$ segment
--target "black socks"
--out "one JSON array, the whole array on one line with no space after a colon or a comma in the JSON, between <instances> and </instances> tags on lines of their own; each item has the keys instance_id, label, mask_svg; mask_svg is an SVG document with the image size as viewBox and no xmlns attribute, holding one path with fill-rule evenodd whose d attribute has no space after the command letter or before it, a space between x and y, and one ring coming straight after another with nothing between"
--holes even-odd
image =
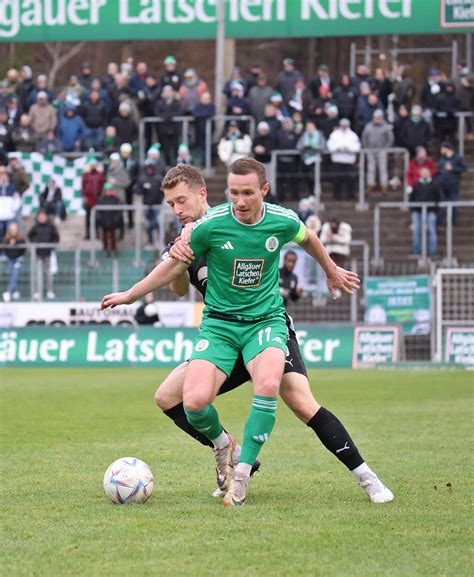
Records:
<instances>
[{"instance_id":1,"label":"black socks","mask_svg":"<svg viewBox=\"0 0 474 577\"><path fill-rule=\"evenodd\" d=\"M343 425L337 417L323 407L321 407L317 413L313 416L307 424L316 434L325 447L339 459L349 470L353 470L364 462L357 448Z\"/></svg>"}]
</instances>

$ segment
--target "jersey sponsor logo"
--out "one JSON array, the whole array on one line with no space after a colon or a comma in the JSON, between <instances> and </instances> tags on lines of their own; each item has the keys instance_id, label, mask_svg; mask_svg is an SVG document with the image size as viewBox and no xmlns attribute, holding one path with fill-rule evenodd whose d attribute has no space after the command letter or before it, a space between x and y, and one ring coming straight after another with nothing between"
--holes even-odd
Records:
<instances>
[{"instance_id":1,"label":"jersey sponsor logo","mask_svg":"<svg viewBox=\"0 0 474 577\"><path fill-rule=\"evenodd\" d=\"M272 252L276 251L279 245L279 243L278 239L274 236L270 236L266 241L265 244L266 249L270 252Z\"/></svg>"},{"instance_id":2,"label":"jersey sponsor logo","mask_svg":"<svg viewBox=\"0 0 474 577\"><path fill-rule=\"evenodd\" d=\"M196 350L194 351L200 352L206 350L209 346L209 341L205 339L200 339L196 344L194 349Z\"/></svg>"},{"instance_id":3,"label":"jersey sponsor logo","mask_svg":"<svg viewBox=\"0 0 474 577\"><path fill-rule=\"evenodd\" d=\"M260 286L264 265L264 259L242 259L234 258L234 269L233 273L232 286L239 288L251 288Z\"/></svg>"},{"instance_id":4,"label":"jersey sponsor logo","mask_svg":"<svg viewBox=\"0 0 474 577\"><path fill-rule=\"evenodd\" d=\"M233 250L234 248L231 242L229 241L227 241L223 246L222 244L221 249L228 250Z\"/></svg>"}]
</instances>

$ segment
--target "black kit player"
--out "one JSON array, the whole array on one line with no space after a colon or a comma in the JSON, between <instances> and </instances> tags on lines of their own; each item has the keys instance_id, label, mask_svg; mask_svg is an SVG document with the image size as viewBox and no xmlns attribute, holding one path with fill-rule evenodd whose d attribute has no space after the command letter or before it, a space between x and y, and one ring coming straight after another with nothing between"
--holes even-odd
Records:
<instances>
[{"instance_id":1,"label":"black kit player","mask_svg":"<svg viewBox=\"0 0 474 577\"><path fill-rule=\"evenodd\" d=\"M355 444L339 419L325 408L320 406L312 394L303 360L301 356L291 317L286 314L289 337L287 343L287 353L284 372L280 389L280 396L297 417L313 430L325 447L339 459L354 475L358 483L365 491L373 503L385 503L393 500L393 494L379 479L362 458ZM193 223L202 217L209 209L205 182L199 170L189 165L178 165L170 170L165 177L162 185L166 201L183 226ZM189 424L183 406L183 385L188 363L184 363L172 371L156 391L155 398L156 403L177 426L204 445L214 448L212 442L205 436ZM169 284L177 296L183 296L188 292L190 283L200 292L205 300L207 276L207 265L204 256L195 261L186 272ZM230 391L250 380L250 376L246 369L241 354L238 359L232 372L220 389L218 395ZM190 254L182 251L182 244L178 243L170 251L173 257L187 261ZM239 463L240 447L236 444L232 457L235 464ZM225 492L218 487L213 496L223 496ZM258 468L258 461L254 467Z\"/></svg>"}]
</instances>

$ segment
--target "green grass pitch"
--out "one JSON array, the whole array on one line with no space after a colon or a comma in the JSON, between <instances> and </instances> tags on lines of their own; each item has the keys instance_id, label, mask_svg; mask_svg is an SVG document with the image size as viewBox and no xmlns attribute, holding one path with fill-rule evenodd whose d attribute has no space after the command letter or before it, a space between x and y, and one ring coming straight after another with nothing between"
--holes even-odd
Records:
<instances>
[{"instance_id":1,"label":"green grass pitch","mask_svg":"<svg viewBox=\"0 0 474 577\"><path fill-rule=\"evenodd\" d=\"M342 419L367 461L396 495L394 503L373 506L351 475L281 403L272 439L261 452L262 470L253 481L245 507L227 510L210 494L214 488L213 454L179 431L153 404L154 387L168 371L108 369L5 369L0 373L1 485L2 540L0 550L1 573L10 577L194 576L327 577L445 576L466 577L474 574L472 559L472 372L310 371L310 380L317 399ZM123 506L111 504L102 491L102 475L111 461L123 456L138 456L150 465L155 475L155 492L145 505ZM240 440L251 397L250 384L218 399L216 405L225 424Z\"/></svg>"}]
</instances>

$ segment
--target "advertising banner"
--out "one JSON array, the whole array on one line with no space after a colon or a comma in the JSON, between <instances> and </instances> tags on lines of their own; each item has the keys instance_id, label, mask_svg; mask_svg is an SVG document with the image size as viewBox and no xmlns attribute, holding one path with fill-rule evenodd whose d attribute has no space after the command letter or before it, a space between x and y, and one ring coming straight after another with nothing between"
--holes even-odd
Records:
<instances>
[{"instance_id":1,"label":"advertising banner","mask_svg":"<svg viewBox=\"0 0 474 577\"><path fill-rule=\"evenodd\" d=\"M364 320L370 325L397 324L401 325L404 334L415 335L425 335L430 333L431 327L431 304L430 277L426 275L416 275L404 277L369 277L364 280L364 288L366 308Z\"/></svg>"},{"instance_id":2,"label":"advertising banner","mask_svg":"<svg viewBox=\"0 0 474 577\"><path fill-rule=\"evenodd\" d=\"M444 360L445 362L474 367L474 327L451 327L447 329L445 343L445 351Z\"/></svg>"},{"instance_id":3,"label":"advertising banner","mask_svg":"<svg viewBox=\"0 0 474 577\"><path fill-rule=\"evenodd\" d=\"M474 26L473 0L225 0L226 36L230 38L348 36L394 34L430 34L444 32L462 32ZM0 0L0 42L90 41L123 40L210 39L216 36L216 0Z\"/></svg>"},{"instance_id":4,"label":"advertising banner","mask_svg":"<svg viewBox=\"0 0 474 577\"><path fill-rule=\"evenodd\" d=\"M141 367L169 367L176 366L190 357L198 331L194 328L167 328L141 327L137 329L123 326L94 326L84 327L30 326L21 328L8 328L0 330L0 366L17 367L122 367L130 366ZM352 362L354 328L350 326L301 326L296 329L302 355L308 368L350 367Z\"/></svg>"},{"instance_id":5,"label":"advertising banner","mask_svg":"<svg viewBox=\"0 0 474 577\"><path fill-rule=\"evenodd\" d=\"M353 359L352 366L355 368L361 368L376 365L382 363L392 363L399 360L400 352L400 330L398 326L373 327L365 326L359 326L355 328L354 339Z\"/></svg>"},{"instance_id":6,"label":"advertising banner","mask_svg":"<svg viewBox=\"0 0 474 577\"><path fill-rule=\"evenodd\" d=\"M74 327L86 325L137 327L137 323L135 319L136 310L141 303L136 303L126 307L120 307L113 309L101 310L97 302L44 302L39 305L33 302L17 303L2 303L0 310L0 327L54 326L63 327ZM160 319L156 326L189 327L196 326L201 322L203 303L197 303L170 301L160 301L147 305L146 313L150 316L158 315Z\"/></svg>"}]
</instances>

